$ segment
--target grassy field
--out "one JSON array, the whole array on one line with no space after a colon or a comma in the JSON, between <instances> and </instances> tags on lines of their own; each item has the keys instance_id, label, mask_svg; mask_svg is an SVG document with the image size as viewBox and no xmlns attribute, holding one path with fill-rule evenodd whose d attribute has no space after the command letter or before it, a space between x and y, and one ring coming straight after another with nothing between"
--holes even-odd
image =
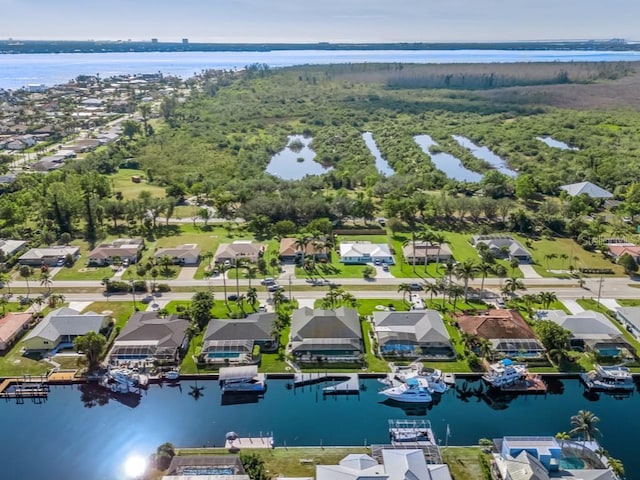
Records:
<instances>
[{"instance_id":1,"label":"grassy field","mask_svg":"<svg viewBox=\"0 0 640 480\"><path fill-rule=\"evenodd\" d=\"M56 280L83 280L92 281L101 280L106 277L111 278L114 273L111 267L87 267L88 254L90 253L90 248L87 242L80 240L74 240L71 244L80 248L80 258L70 267L62 267L52 280L54 287ZM38 272L34 277L34 284L39 285Z\"/></svg>"},{"instance_id":2,"label":"grassy field","mask_svg":"<svg viewBox=\"0 0 640 480\"><path fill-rule=\"evenodd\" d=\"M453 479L458 480L481 480L485 479L481 466L479 457L482 453L480 447L446 447L441 450L444 462L448 465Z\"/></svg>"},{"instance_id":3,"label":"grassy field","mask_svg":"<svg viewBox=\"0 0 640 480\"><path fill-rule=\"evenodd\" d=\"M114 302L106 301L102 301L98 302L93 302L82 311L85 313L91 311L99 313L110 311L110 316L115 319L116 323L115 326L122 328L134 312L134 307L132 302L112 301ZM146 305L136 302L137 305L140 310L146 310Z\"/></svg>"},{"instance_id":4,"label":"grassy field","mask_svg":"<svg viewBox=\"0 0 640 480\"><path fill-rule=\"evenodd\" d=\"M23 356L21 352L22 345L20 341L17 342L11 350L0 356L0 376L10 376L37 375L46 374L53 367L49 364L36 360L33 358Z\"/></svg>"},{"instance_id":5,"label":"grassy field","mask_svg":"<svg viewBox=\"0 0 640 480\"><path fill-rule=\"evenodd\" d=\"M155 185L149 184L144 180L145 174L142 170L128 169L120 169L118 172L112 175L108 176L112 183L113 192L121 192L124 199L127 200L134 199L139 197L140 192L145 191L149 191L153 197L157 197L161 198L165 197L165 192L164 188ZM141 183L134 183L131 179L132 176L139 176L143 179Z\"/></svg>"}]
</instances>

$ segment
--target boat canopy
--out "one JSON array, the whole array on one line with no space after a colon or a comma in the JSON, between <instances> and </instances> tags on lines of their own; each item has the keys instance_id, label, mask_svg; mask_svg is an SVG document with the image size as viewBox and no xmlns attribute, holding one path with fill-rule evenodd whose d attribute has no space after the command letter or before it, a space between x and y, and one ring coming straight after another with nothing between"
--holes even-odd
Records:
<instances>
[{"instance_id":1,"label":"boat canopy","mask_svg":"<svg viewBox=\"0 0 640 480\"><path fill-rule=\"evenodd\" d=\"M221 367L219 371L219 380L223 381L230 380L246 379L250 379L254 377L258 374L258 369L257 365L247 365L249 366L227 367Z\"/></svg>"},{"instance_id":2,"label":"boat canopy","mask_svg":"<svg viewBox=\"0 0 640 480\"><path fill-rule=\"evenodd\" d=\"M418 386L419 384L418 379L416 378L409 378L406 380L406 384L409 386Z\"/></svg>"},{"instance_id":3,"label":"boat canopy","mask_svg":"<svg viewBox=\"0 0 640 480\"><path fill-rule=\"evenodd\" d=\"M513 361L510 359L504 359L503 358L502 363L505 366L509 366L513 365Z\"/></svg>"}]
</instances>

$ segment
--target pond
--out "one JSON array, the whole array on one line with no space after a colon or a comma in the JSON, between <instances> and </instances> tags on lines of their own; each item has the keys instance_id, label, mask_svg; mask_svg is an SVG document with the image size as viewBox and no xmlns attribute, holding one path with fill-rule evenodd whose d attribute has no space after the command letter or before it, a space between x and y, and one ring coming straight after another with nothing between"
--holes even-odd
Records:
<instances>
[{"instance_id":1,"label":"pond","mask_svg":"<svg viewBox=\"0 0 640 480\"><path fill-rule=\"evenodd\" d=\"M459 159L450 154L442 152L433 154L429 151L430 147L439 145L427 134L414 136L414 141L422 148L423 152L429 156L436 167L443 172L450 178L458 181L479 182L482 178L482 174L469 170L463 166Z\"/></svg>"},{"instance_id":2,"label":"pond","mask_svg":"<svg viewBox=\"0 0 640 480\"><path fill-rule=\"evenodd\" d=\"M469 150L474 157L487 162L502 173L511 177L515 177L519 174L508 167L505 161L500 157L495 154L486 146L480 147L473 143L472 141L465 137L457 135L452 135L452 138L461 146Z\"/></svg>"},{"instance_id":3,"label":"pond","mask_svg":"<svg viewBox=\"0 0 640 480\"><path fill-rule=\"evenodd\" d=\"M376 167L381 174L389 176L395 173L388 163L384 158L379 150L371 132L366 132L362 134L362 136L369 150L375 159L375 163Z\"/></svg>"},{"instance_id":4,"label":"pond","mask_svg":"<svg viewBox=\"0 0 640 480\"><path fill-rule=\"evenodd\" d=\"M543 137L536 137L536 139L544 143L550 147L559 149L564 150L578 151L579 148L571 146L561 141L556 140L549 136Z\"/></svg>"},{"instance_id":5,"label":"pond","mask_svg":"<svg viewBox=\"0 0 640 480\"><path fill-rule=\"evenodd\" d=\"M266 170L267 173L278 177L284 180L297 180L301 179L307 175L320 175L332 170L331 166L326 168L314 161L316 154L310 147L313 138L300 135L289 135L287 145L284 149L273 156Z\"/></svg>"}]
</instances>

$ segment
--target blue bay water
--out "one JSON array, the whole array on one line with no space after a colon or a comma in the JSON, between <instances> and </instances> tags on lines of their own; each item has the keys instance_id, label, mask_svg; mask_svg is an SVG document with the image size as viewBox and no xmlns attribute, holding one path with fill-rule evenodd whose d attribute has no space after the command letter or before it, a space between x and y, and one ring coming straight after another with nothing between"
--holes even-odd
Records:
<instances>
[{"instance_id":1,"label":"blue bay water","mask_svg":"<svg viewBox=\"0 0 640 480\"><path fill-rule=\"evenodd\" d=\"M79 478L90 480L124 479L122 465L130 454L150 455L159 444L168 441L179 447L221 446L226 432L233 431L246 436L273 433L276 447L312 445L361 445L388 442L387 420L397 418L425 418L431 421L436 437L444 440L447 424L451 432L449 445L476 444L479 438L509 435L549 435L570 430L569 418L581 409L591 410L601 418L602 443L612 455L624 462L630 480L640 479L640 462L634 440L640 428L638 394L619 400L607 395L586 398L579 380L550 380L551 393L539 396L515 395L499 398L487 394L481 382L458 380L457 389L449 390L430 408L385 403L377 392L381 385L375 380L362 381L366 388L359 396L324 397L317 386L294 390L287 387L287 380L270 380L264 398L254 403L222 405L218 384L214 381L198 381L204 395L196 401L189 393L194 381L182 381L180 387L152 385L136 405L125 405L105 392L77 386L54 387L45 403L35 404L28 400L22 405L11 402L0 402L0 421L5 435L0 456L3 478L14 480L41 478L56 480Z\"/></svg>"},{"instance_id":2,"label":"blue bay water","mask_svg":"<svg viewBox=\"0 0 640 480\"><path fill-rule=\"evenodd\" d=\"M103 78L118 74L152 73L161 72L187 78L205 69L228 69L241 68L253 63L265 63L273 67L307 64L318 64L368 62L442 63L535 62L564 61L629 61L640 60L640 52L579 51L487 50L447 50L419 51L397 50L364 51L358 50L332 51L324 50L296 50L292 51L248 52L147 52L113 53L37 54L0 54L0 88L16 89L31 83L50 85L63 83L81 74L90 75L100 74Z\"/></svg>"}]
</instances>

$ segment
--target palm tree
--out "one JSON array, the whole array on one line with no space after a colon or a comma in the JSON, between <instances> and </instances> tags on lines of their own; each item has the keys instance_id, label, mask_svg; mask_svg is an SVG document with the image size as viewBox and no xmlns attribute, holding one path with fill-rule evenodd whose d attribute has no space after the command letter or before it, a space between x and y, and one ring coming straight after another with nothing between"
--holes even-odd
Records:
<instances>
[{"instance_id":1,"label":"palm tree","mask_svg":"<svg viewBox=\"0 0 640 480\"><path fill-rule=\"evenodd\" d=\"M477 266L477 272L482 275L481 284L480 291L481 289L481 299L484 295L484 285L486 277L490 274L494 272L494 267L491 263L483 262Z\"/></svg>"},{"instance_id":2,"label":"palm tree","mask_svg":"<svg viewBox=\"0 0 640 480\"><path fill-rule=\"evenodd\" d=\"M437 246L436 270L437 273L439 271L440 261L440 254L442 245L445 241L446 240L443 234L442 234L438 232L432 232L431 240L432 244L436 244Z\"/></svg>"},{"instance_id":3,"label":"palm tree","mask_svg":"<svg viewBox=\"0 0 640 480\"><path fill-rule=\"evenodd\" d=\"M357 305L357 301L356 297L352 294L348 292L343 292L341 295L340 301L342 305L346 305L354 309Z\"/></svg>"},{"instance_id":4,"label":"palm tree","mask_svg":"<svg viewBox=\"0 0 640 480\"><path fill-rule=\"evenodd\" d=\"M514 274L516 269L518 268L520 263L518 259L514 257L510 259L509 264L512 270L512 275Z\"/></svg>"},{"instance_id":5,"label":"palm tree","mask_svg":"<svg viewBox=\"0 0 640 480\"><path fill-rule=\"evenodd\" d=\"M449 284L450 284L452 280L452 276L455 270L456 266L452 258L448 258L446 262L444 264L445 271L445 275L447 275Z\"/></svg>"},{"instance_id":6,"label":"palm tree","mask_svg":"<svg viewBox=\"0 0 640 480\"><path fill-rule=\"evenodd\" d=\"M28 289L27 296L31 295L30 294L30 288L29 279L33 274L33 270L30 266L26 265L22 265L19 269L19 273L20 277L24 278L26 282L27 286L27 291Z\"/></svg>"},{"instance_id":7,"label":"palm tree","mask_svg":"<svg viewBox=\"0 0 640 480\"><path fill-rule=\"evenodd\" d=\"M526 294L521 297L522 302L523 302L528 315L531 317L533 316L533 304L538 300L538 296L531 294Z\"/></svg>"},{"instance_id":8,"label":"palm tree","mask_svg":"<svg viewBox=\"0 0 640 480\"><path fill-rule=\"evenodd\" d=\"M245 315L244 307L244 303L246 298L244 295L238 295L238 297L236 301L236 304L240 309L243 315Z\"/></svg>"},{"instance_id":9,"label":"palm tree","mask_svg":"<svg viewBox=\"0 0 640 480\"><path fill-rule=\"evenodd\" d=\"M550 305L554 302L558 300L556 294L553 292L545 291L538 293L538 298L544 309L549 309Z\"/></svg>"},{"instance_id":10,"label":"palm tree","mask_svg":"<svg viewBox=\"0 0 640 480\"><path fill-rule=\"evenodd\" d=\"M249 282L249 288L253 287L251 286L251 280L257 278L258 271L258 267L253 264L249 264L245 266L246 273L245 274L246 278L248 278Z\"/></svg>"},{"instance_id":11,"label":"palm tree","mask_svg":"<svg viewBox=\"0 0 640 480\"><path fill-rule=\"evenodd\" d=\"M3 316L6 315L6 308L9 302L6 296L4 295L3 294L0 298L0 306L2 309L2 314Z\"/></svg>"},{"instance_id":12,"label":"palm tree","mask_svg":"<svg viewBox=\"0 0 640 480\"><path fill-rule=\"evenodd\" d=\"M412 292L411 286L407 283L401 283L398 287L397 291L402 294L403 301L406 302L406 296Z\"/></svg>"},{"instance_id":13,"label":"palm tree","mask_svg":"<svg viewBox=\"0 0 640 480\"><path fill-rule=\"evenodd\" d=\"M12 278L10 274L6 272L2 272L1 274L0 272L0 288L4 288L5 285L7 287L8 295L13 295L12 294L10 286L11 280Z\"/></svg>"},{"instance_id":14,"label":"palm tree","mask_svg":"<svg viewBox=\"0 0 640 480\"><path fill-rule=\"evenodd\" d=\"M440 286L435 282L425 282L424 287L424 289L425 293L429 293L430 295L430 301L433 301L433 296L438 294L440 291Z\"/></svg>"},{"instance_id":15,"label":"palm tree","mask_svg":"<svg viewBox=\"0 0 640 480\"><path fill-rule=\"evenodd\" d=\"M521 290L525 288L524 284L521 279L514 277L510 277L505 280L504 285L504 289L507 293L514 294L517 290Z\"/></svg>"},{"instance_id":16,"label":"palm tree","mask_svg":"<svg viewBox=\"0 0 640 480\"><path fill-rule=\"evenodd\" d=\"M425 228L419 232L417 237L422 243L423 241L425 246L424 255L424 272L427 272L428 259L427 250L427 244L431 245L434 237L434 233L430 228Z\"/></svg>"},{"instance_id":17,"label":"palm tree","mask_svg":"<svg viewBox=\"0 0 640 480\"><path fill-rule=\"evenodd\" d=\"M252 307L255 313L256 308L255 306L258 300L257 288L249 286L247 291L246 294L246 298Z\"/></svg>"},{"instance_id":18,"label":"palm tree","mask_svg":"<svg viewBox=\"0 0 640 480\"><path fill-rule=\"evenodd\" d=\"M205 272L211 269L211 262L212 261L214 257L214 253L211 251L206 251L206 252L202 254L202 259L205 265Z\"/></svg>"},{"instance_id":19,"label":"palm tree","mask_svg":"<svg viewBox=\"0 0 640 480\"><path fill-rule=\"evenodd\" d=\"M467 301L469 281L474 279L475 275L478 271L478 266L471 258L457 264L454 271L456 278L464 280L464 298L465 302Z\"/></svg>"},{"instance_id":20,"label":"palm tree","mask_svg":"<svg viewBox=\"0 0 640 480\"><path fill-rule=\"evenodd\" d=\"M272 300L275 308L278 309L278 308L281 304L285 302L286 298L282 292L281 290L277 290L277 291L273 293Z\"/></svg>"},{"instance_id":21,"label":"palm tree","mask_svg":"<svg viewBox=\"0 0 640 480\"><path fill-rule=\"evenodd\" d=\"M164 255L157 259L157 263L162 267L162 272L165 277L169 277L172 273L171 268L172 267L174 263L172 258L168 255Z\"/></svg>"},{"instance_id":22,"label":"palm tree","mask_svg":"<svg viewBox=\"0 0 640 480\"><path fill-rule=\"evenodd\" d=\"M480 338L478 347L480 355L488 360L490 360L493 352L491 343L488 339L484 338Z\"/></svg>"},{"instance_id":23,"label":"palm tree","mask_svg":"<svg viewBox=\"0 0 640 480\"><path fill-rule=\"evenodd\" d=\"M42 307L43 304L44 306L45 301L43 297L42 296L38 296L34 299L33 300L33 304L37 306L37 311L38 313L41 311Z\"/></svg>"},{"instance_id":24,"label":"palm tree","mask_svg":"<svg viewBox=\"0 0 640 480\"><path fill-rule=\"evenodd\" d=\"M236 284L237 289L236 293L238 297L240 296L239 283L239 269L244 265L245 259L243 258L236 258L232 261L231 268L235 268Z\"/></svg>"},{"instance_id":25,"label":"palm tree","mask_svg":"<svg viewBox=\"0 0 640 480\"><path fill-rule=\"evenodd\" d=\"M64 303L65 299L64 295L60 294L53 294L55 295L50 295L48 299L48 304L50 308L55 308L60 304Z\"/></svg>"},{"instance_id":26,"label":"palm tree","mask_svg":"<svg viewBox=\"0 0 640 480\"><path fill-rule=\"evenodd\" d=\"M593 412L586 410L580 410L577 414L571 417L571 424L573 427L569 434L581 434L585 441L589 441L593 440L595 436L600 434L600 432L596 425L601 420Z\"/></svg>"},{"instance_id":27,"label":"palm tree","mask_svg":"<svg viewBox=\"0 0 640 480\"><path fill-rule=\"evenodd\" d=\"M415 236L415 232L412 231L411 238L412 239L406 239L403 243L403 247L407 247L405 246L410 245L412 246L412 272L415 273L416 256L415 247L416 240Z\"/></svg>"},{"instance_id":28,"label":"palm tree","mask_svg":"<svg viewBox=\"0 0 640 480\"><path fill-rule=\"evenodd\" d=\"M40 274L40 284L41 286L46 288L49 293L51 292L52 282L51 274L47 271L45 271Z\"/></svg>"},{"instance_id":29,"label":"palm tree","mask_svg":"<svg viewBox=\"0 0 640 480\"><path fill-rule=\"evenodd\" d=\"M560 260L561 258L562 264L561 262L562 267L561 267L563 271L565 268L565 263L567 259L568 261L569 256L565 253L561 253L559 256Z\"/></svg>"},{"instance_id":30,"label":"palm tree","mask_svg":"<svg viewBox=\"0 0 640 480\"><path fill-rule=\"evenodd\" d=\"M504 265L500 264L496 264L494 267L494 272L500 279L500 285L502 288L502 283L503 279L507 276L507 269Z\"/></svg>"},{"instance_id":31,"label":"palm tree","mask_svg":"<svg viewBox=\"0 0 640 480\"><path fill-rule=\"evenodd\" d=\"M560 365L567 357L567 352L565 349L561 348L555 348L548 351L548 356L551 361L557 366L561 366Z\"/></svg>"},{"instance_id":32,"label":"palm tree","mask_svg":"<svg viewBox=\"0 0 640 480\"><path fill-rule=\"evenodd\" d=\"M453 303L452 303L454 313L456 310L456 306L458 298L464 294L464 288L458 285L450 285L449 288L449 292L450 298L453 298Z\"/></svg>"},{"instance_id":33,"label":"palm tree","mask_svg":"<svg viewBox=\"0 0 640 480\"><path fill-rule=\"evenodd\" d=\"M227 265L223 264L219 264L219 270L221 274L223 282L224 300L225 305L227 305L227 295L226 276L226 272L228 269Z\"/></svg>"},{"instance_id":34,"label":"palm tree","mask_svg":"<svg viewBox=\"0 0 640 480\"><path fill-rule=\"evenodd\" d=\"M555 434L555 439L560 440L560 444L561 450L564 445L564 442L571 439L571 436L566 432L559 432Z\"/></svg>"},{"instance_id":35,"label":"palm tree","mask_svg":"<svg viewBox=\"0 0 640 480\"><path fill-rule=\"evenodd\" d=\"M615 475L619 478L624 478L625 472L623 463L618 459L616 459L610 456L609 455L607 459L608 461L608 465L609 467Z\"/></svg>"}]
</instances>

